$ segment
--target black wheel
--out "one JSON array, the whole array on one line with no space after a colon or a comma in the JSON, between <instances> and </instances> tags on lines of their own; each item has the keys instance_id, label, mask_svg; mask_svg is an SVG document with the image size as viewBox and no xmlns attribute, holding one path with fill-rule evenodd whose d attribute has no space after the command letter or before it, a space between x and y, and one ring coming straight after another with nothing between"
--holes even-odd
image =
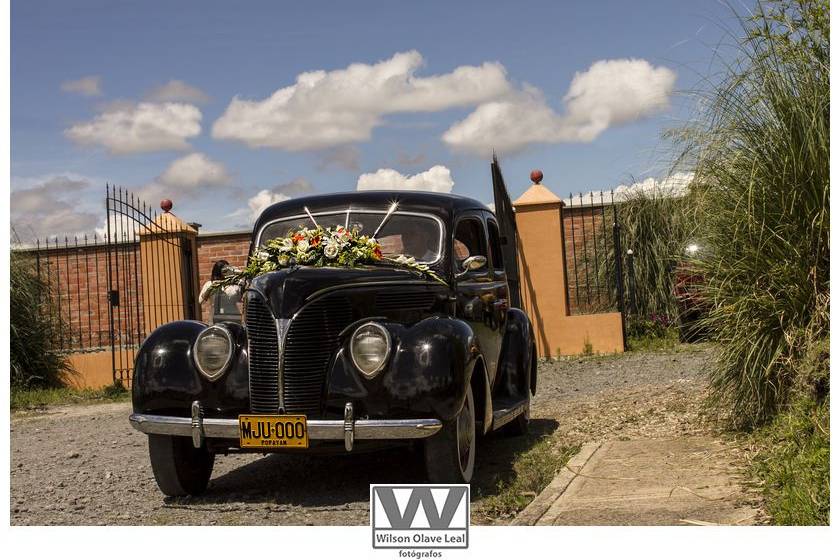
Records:
<instances>
[{"instance_id":1,"label":"black wheel","mask_svg":"<svg viewBox=\"0 0 840 560\"><path fill-rule=\"evenodd\" d=\"M191 438L185 437L149 434L149 452L153 473L160 490L167 496L180 496L201 494L207 487L212 472L215 456L204 447L197 449L193 446Z\"/></svg>"},{"instance_id":2,"label":"black wheel","mask_svg":"<svg viewBox=\"0 0 840 560\"><path fill-rule=\"evenodd\" d=\"M426 469L429 481L433 483L470 483L475 467L476 445L475 416L474 399L471 391L467 391L467 395L462 409L454 419L445 423L439 432L425 440L424 452Z\"/></svg>"}]
</instances>

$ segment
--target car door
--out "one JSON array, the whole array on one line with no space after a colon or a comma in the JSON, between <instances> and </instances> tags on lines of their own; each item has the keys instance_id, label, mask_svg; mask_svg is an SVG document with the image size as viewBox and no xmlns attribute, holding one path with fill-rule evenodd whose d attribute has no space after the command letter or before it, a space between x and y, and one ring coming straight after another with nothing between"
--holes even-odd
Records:
<instances>
[{"instance_id":1,"label":"car door","mask_svg":"<svg viewBox=\"0 0 840 560\"><path fill-rule=\"evenodd\" d=\"M498 160L494 154L491 166L491 173L494 193L495 213L498 222L499 236L503 266L506 271L509 293L508 298L511 306L515 308L522 308L518 262L518 236L514 211L504 180Z\"/></svg>"},{"instance_id":2,"label":"car door","mask_svg":"<svg viewBox=\"0 0 840 560\"><path fill-rule=\"evenodd\" d=\"M480 210L462 213L456 221L453 238L452 259L456 280L457 316L470 323L484 358L491 385L495 376L500 348L499 326L496 317L497 309L496 305L497 287L488 250L488 243L484 215ZM474 256L481 256L488 260L486 266L476 270L467 270L464 265L465 260Z\"/></svg>"}]
</instances>

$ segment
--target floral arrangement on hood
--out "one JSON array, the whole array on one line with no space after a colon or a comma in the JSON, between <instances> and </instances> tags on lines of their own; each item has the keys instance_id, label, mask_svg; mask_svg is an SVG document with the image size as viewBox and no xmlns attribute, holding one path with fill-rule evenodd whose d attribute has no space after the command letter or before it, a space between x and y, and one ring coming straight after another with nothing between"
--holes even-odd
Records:
<instances>
[{"instance_id":1,"label":"floral arrangement on hood","mask_svg":"<svg viewBox=\"0 0 840 560\"><path fill-rule=\"evenodd\" d=\"M272 239L259 248L251 255L245 268L234 272L222 279L210 283L202 290L199 300L204 302L215 292L272 271L294 266L333 267L356 267L385 262L397 267L414 271L441 283L447 283L426 265L418 263L414 257L403 255L383 256L380 243L373 237L361 235L354 229L347 229L341 226L327 227L318 226L313 228L304 227L291 231L285 236Z\"/></svg>"}]
</instances>

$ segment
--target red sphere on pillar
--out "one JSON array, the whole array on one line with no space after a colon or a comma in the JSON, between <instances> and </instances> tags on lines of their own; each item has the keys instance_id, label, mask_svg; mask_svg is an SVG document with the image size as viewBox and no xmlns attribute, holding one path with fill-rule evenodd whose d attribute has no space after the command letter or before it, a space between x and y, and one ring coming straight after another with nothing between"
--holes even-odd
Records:
<instances>
[{"instance_id":1,"label":"red sphere on pillar","mask_svg":"<svg viewBox=\"0 0 840 560\"><path fill-rule=\"evenodd\" d=\"M541 170L536 169L530 172L530 178L533 183L538 184L542 181L543 177L543 174Z\"/></svg>"},{"instance_id":2,"label":"red sphere on pillar","mask_svg":"<svg viewBox=\"0 0 840 560\"><path fill-rule=\"evenodd\" d=\"M173 206L173 202L169 199L165 199L161 200L160 205L161 209L165 212L170 212Z\"/></svg>"}]
</instances>

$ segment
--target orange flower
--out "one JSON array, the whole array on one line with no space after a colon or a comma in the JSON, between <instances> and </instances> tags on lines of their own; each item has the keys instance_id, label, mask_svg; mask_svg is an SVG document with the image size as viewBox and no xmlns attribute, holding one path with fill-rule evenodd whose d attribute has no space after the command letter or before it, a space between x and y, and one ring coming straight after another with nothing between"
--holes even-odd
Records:
<instances>
[{"instance_id":1,"label":"orange flower","mask_svg":"<svg viewBox=\"0 0 840 560\"><path fill-rule=\"evenodd\" d=\"M378 246L373 249L373 254L375 259L376 258L378 260L382 258L382 253L380 247L379 248Z\"/></svg>"},{"instance_id":2,"label":"orange flower","mask_svg":"<svg viewBox=\"0 0 840 560\"><path fill-rule=\"evenodd\" d=\"M295 233L292 239L296 243L305 238L302 234L298 233Z\"/></svg>"},{"instance_id":3,"label":"orange flower","mask_svg":"<svg viewBox=\"0 0 840 560\"><path fill-rule=\"evenodd\" d=\"M311 241L311 245L312 247L317 246L320 242L320 236L314 236Z\"/></svg>"}]
</instances>

